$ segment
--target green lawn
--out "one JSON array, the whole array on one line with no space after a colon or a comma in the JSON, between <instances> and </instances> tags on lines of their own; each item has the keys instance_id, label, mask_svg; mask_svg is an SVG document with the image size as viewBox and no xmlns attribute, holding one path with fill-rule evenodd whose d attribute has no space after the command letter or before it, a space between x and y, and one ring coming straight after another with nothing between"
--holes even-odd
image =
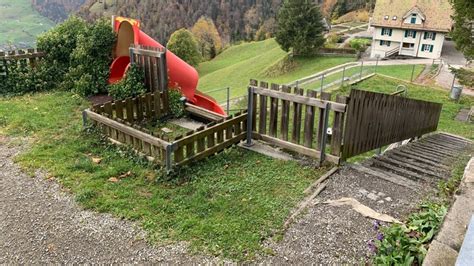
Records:
<instances>
[{"instance_id":1,"label":"green lawn","mask_svg":"<svg viewBox=\"0 0 474 266\"><path fill-rule=\"evenodd\" d=\"M183 170L171 181L163 180L161 172L150 165L126 155L120 155L115 148L102 143L98 137L82 132L81 112L88 104L80 98L66 92L51 92L8 98L0 98L0 135L25 136L30 140L29 150L15 159L25 168L33 173L35 169L43 169L74 194L77 201L87 208L136 221L146 229L152 241L161 244L183 240L189 242L193 251L204 252L239 260L246 260L267 251L261 245L264 240L279 232L290 211L303 196L304 189L328 169L303 168L294 162L282 162L251 152L233 148ZM116 183L108 181L110 177L119 177L130 170L130 174ZM92 157L103 158L99 164L92 163Z\"/></svg>"},{"instance_id":2,"label":"green lawn","mask_svg":"<svg viewBox=\"0 0 474 266\"><path fill-rule=\"evenodd\" d=\"M377 66L377 73L400 79L410 81L413 69L413 65L394 65L392 66ZM344 78L356 76L350 80L357 80L361 71L361 67L357 66L352 68L347 69L344 73ZM330 83L342 80L343 73L342 71L328 76L325 76L324 81L325 86ZM301 86L307 89L314 89L319 90L321 86L321 80L317 80L315 81ZM362 69L362 76L374 73L375 71L375 66L364 66ZM414 80L419 75L420 75L424 68L424 65L415 65ZM337 87L342 86L339 84L334 86ZM346 83L349 81L345 81Z\"/></svg>"},{"instance_id":3,"label":"green lawn","mask_svg":"<svg viewBox=\"0 0 474 266\"><path fill-rule=\"evenodd\" d=\"M31 0L0 0L0 46L10 43L17 44L20 42L25 42L32 46L35 41L36 36L54 26L54 22L42 16L31 7Z\"/></svg>"},{"instance_id":4,"label":"green lawn","mask_svg":"<svg viewBox=\"0 0 474 266\"><path fill-rule=\"evenodd\" d=\"M241 96L246 94L246 88L250 79L254 79L283 84L290 82L347 62L355 61L354 57L327 57L295 58L296 64L291 72L275 77L267 77L266 72L268 69L282 61L288 55L279 46L273 38L265 41L246 43L234 46L227 49L213 60L199 65L198 70L200 74L199 86L198 89L204 92L227 87L231 87L231 97ZM219 101L224 101L226 92L222 91L217 93L210 94Z\"/></svg>"}]
</instances>

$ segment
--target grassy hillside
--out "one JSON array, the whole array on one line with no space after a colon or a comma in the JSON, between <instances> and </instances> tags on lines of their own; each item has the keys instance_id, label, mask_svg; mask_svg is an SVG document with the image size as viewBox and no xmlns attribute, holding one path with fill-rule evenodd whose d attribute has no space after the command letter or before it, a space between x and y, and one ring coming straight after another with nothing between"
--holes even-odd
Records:
<instances>
[{"instance_id":1,"label":"grassy hillside","mask_svg":"<svg viewBox=\"0 0 474 266\"><path fill-rule=\"evenodd\" d=\"M326 57L298 58L294 59L296 63L288 73L272 77L268 77L264 74L271 67L285 59L287 53L283 51L273 38L265 41L246 43L230 47L212 61L202 63L198 68L200 74L199 89L204 92L220 88L231 87L231 91L232 97L240 96L245 94L249 79L255 79L264 80L277 83L287 83L337 65L356 60L355 58L347 57ZM225 99L225 92L210 94L220 101Z\"/></svg>"},{"instance_id":2,"label":"grassy hillside","mask_svg":"<svg viewBox=\"0 0 474 266\"><path fill-rule=\"evenodd\" d=\"M36 36L52 27L54 23L48 19L42 16L32 8L30 0L0 0L0 48L9 43L16 45L23 43L26 45L31 45L35 42Z\"/></svg>"}]
</instances>

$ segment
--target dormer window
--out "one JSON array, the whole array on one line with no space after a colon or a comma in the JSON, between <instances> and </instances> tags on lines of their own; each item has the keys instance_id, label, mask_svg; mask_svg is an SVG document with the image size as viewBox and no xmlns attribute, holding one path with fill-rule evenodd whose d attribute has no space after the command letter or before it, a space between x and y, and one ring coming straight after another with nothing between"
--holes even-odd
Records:
<instances>
[{"instance_id":1,"label":"dormer window","mask_svg":"<svg viewBox=\"0 0 474 266\"><path fill-rule=\"evenodd\" d=\"M397 16L393 16L392 19L394 21L398 20L397 19Z\"/></svg>"},{"instance_id":2,"label":"dormer window","mask_svg":"<svg viewBox=\"0 0 474 266\"><path fill-rule=\"evenodd\" d=\"M411 24L416 24L417 18L417 14L413 13L410 21Z\"/></svg>"},{"instance_id":3,"label":"dormer window","mask_svg":"<svg viewBox=\"0 0 474 266\"><path fill-rule=\"evenodd\" d=\"M386 20L390 19L389 18L389 16L387 15L383 18Z\"/></svg>"}]
</instances>

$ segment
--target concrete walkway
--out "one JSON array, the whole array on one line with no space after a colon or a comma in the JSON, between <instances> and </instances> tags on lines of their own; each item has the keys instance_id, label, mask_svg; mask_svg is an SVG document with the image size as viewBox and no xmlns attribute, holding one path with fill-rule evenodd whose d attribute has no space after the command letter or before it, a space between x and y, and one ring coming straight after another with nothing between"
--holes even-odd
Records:
<instances>
[{"instance_id":1,"label":"concrete walkway","mask_svg":"<svg viewBox=\"0 0 474 266\"><path fill-rule=\"evenodd\" d=\"M446 216L440 231L433 242L431 244L423 264L428 266L441 265L454 265L463 242L468 225L474 212L474 157L472 157L465 170L463 181L459 189L459 194L455 197L455 201L453 205Z\"/></svg>"}]
</instances>

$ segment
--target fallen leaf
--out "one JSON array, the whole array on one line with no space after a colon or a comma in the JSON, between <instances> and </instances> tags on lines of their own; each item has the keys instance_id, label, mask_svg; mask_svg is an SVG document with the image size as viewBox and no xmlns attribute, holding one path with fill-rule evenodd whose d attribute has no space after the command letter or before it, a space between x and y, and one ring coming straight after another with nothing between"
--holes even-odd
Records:
<instances>
[{"instance_id":1,"label":"fallen leaf","mask_svg":"<svg viewBox=\"0 0 474 266\"><path fill-rule=\"evenodd\" d=\"M93 157L92 160L92 162L96 164L100 164L102 160L102 159L97 157Z\"/></svg>"},{"instance_id":2,"label":"fallen leaf","mask_svg":"<svg viewBox=\"0 0 474 266\"><path fill-rule=\"evenodd\" d=\"M114 183L119 182L119 178L118 180L116 177L112 177L107 180Z\"/></svg>"},{"instance_id":3,"label":"fallen leaf","mask_svg":"<svg viewBox=\"0 0 474 266\"><path fill-rule=\"evenodd\" d=\"M230 166L226 164L224 167L224 169L228 169L229 167Z\"/></svg>"},{"instance_id":4,"label":"fallen leaf","mask_svg":"<svg viewBox=\"0 0 474 266\"><path fill-rule=\"evenodd\" d=\"M128 177L132 175L132 172L130 171L127 172L119 176L118 178L121 179Z\"/></svg>"}]
</instances>

